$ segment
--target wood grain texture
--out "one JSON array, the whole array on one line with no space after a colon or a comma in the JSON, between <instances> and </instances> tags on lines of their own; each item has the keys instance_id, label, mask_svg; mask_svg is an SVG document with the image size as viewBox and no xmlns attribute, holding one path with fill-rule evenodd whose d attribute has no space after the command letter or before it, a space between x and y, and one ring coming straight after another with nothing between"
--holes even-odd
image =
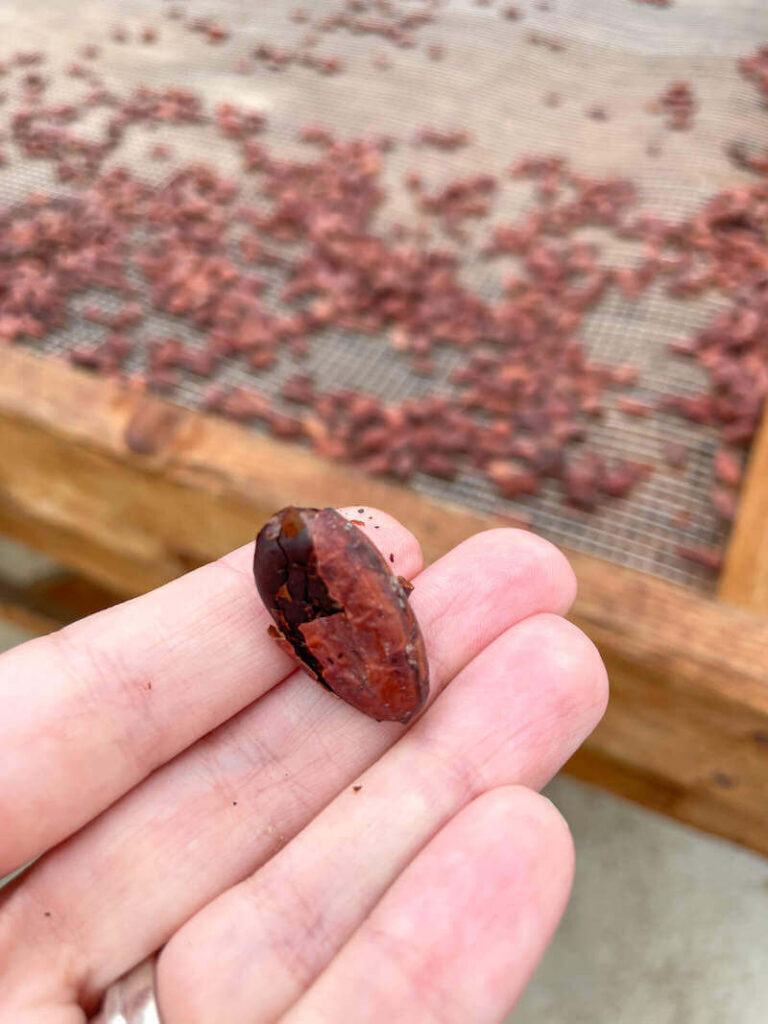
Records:
<instances>
[{"instance_id":1,"label":"wood grain texture","mask_svg":"<svg viewBox=\"0 0 768 1024\"><path fill-rule=\"evenodd\" d=\"M745 479L741 491L737 516L730 539L724 568L719 583L719 593L722 598L768 614L768 409L767 405L761 429L751 451Z\"/></svg>"},{"instance_id":2,"label":"wood grain texture","mask_svg":"<svg viewBox=\"0 0 768 1024\"><path fill-rule=\"evenodd\" d=\"M32 637L45 635L55 631L61 627L62 623L33 610L0 596L0 623L22 630Z\"/></svg>"},{"instance_id":3,"label":"wood grain texture","mask_svg":"<svg viewBox=\"0 0 768 1024\"><path fill-rule=\"evenodd\" d=\"M377 504L402 520L419 538L430 560L473 533L503 521L438 502L226 422L187 411L23 351L0 349L0 527L125 596L146 590L251 539L268 515L289 502L305 505ZM768 853L768 618L594 558L572 554L581 589L573 618L596 642L610 668L612 700L604 722L568 767L574 774L685 821Z\"/></svg>"},{"instance_id":4,"label":"wood grain texture","mask_svg":"<svg viewBox=\"0 0 768 1024\"><path fill-rule=\"evenodd\" d=\"M725 836L768 854L768 617L700 596L676 585L617 568L605 573L591 560L576 555L571 558L580 580L580 595L572 618L595 641L607 665L611 686L611 700L601 726L567 767L572 773L705 830Z\"/></svg>"}]
</instances>

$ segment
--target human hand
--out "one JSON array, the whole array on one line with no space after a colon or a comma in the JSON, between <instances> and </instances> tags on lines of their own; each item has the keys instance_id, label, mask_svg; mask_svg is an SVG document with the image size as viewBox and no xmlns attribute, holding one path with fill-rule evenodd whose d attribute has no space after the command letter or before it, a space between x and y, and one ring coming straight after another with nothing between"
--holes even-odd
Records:
<instances>
[{"instance_id":1,"label":"human hand","mask_svg":"<svg viewBox=\"0 0 768 1024\"><path fill-rule=\"evenodd\" d=\"M483 1024L501 1019L519 995L554 931L571 887L572 849L567 827L550 803L533 791L545 784L596 725L607 701L606 675L593 644L561 617L575 596L574 574L555 547L527 532L505 529L475 535L423 571L418 543L403 527L382 513L365 511L366 532L416 586L411 598L428 647L432 690L426 710L410 727L368 719L307 678L266 634L268 621L251 576L252 544L151 593L11 650L0 658L0 875L49 849L44 857L0 894L0 1020L21 1024L76 1024L95 1011L107 985L158 948L157 996L163 1024L307 1024L311 1022Z\"/></svg>"}]
</instances>

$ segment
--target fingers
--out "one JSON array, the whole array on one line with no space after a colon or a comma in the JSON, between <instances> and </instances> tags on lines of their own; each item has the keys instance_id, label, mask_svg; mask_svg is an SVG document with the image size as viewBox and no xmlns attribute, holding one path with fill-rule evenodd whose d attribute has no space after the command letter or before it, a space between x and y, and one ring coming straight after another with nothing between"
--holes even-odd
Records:
<instances>
[{"instance_id":1,"label":"fingers","mask_svg":"<svg viewBox=\"0 0 768 1024\"><path fill-rule=\"evenodd\" d=\"M515 782L538 787L550 778L596 725L607 702L605 672L595 648L576 628L557 616L540 615L525 620L503 634L468 665L422 719L380 759L339 796L283 850L252 877L220 896L186 924L167 946L158 965L168 1006L178 1008L175 1021L215 1022L219 1017L256 1024L276 1019L291 1006L322 971L405 866L446 822L482 791ZM215 962L215 973L205 968Z\"/></svg>"},{"instance_id":2,"label":"fingers","mask_svg":"<svg viewBox=\"0 0 768 1024\"><path fill-rule=\"evenodd\" d=\"M368 720L298 673L170 763L35 868L0 916L0 962L3 929L15 948L34 949L35 963L46 970L50 956L49 924L38 911L41 906L51 910L61 934L68 935L69 977L96 999L103 986L162 943L197 909L260 866L316 815L320 809L403 734L402 726ZM418 575L412 600L424 633L432 667L433 694L437 694L474 656L515 621L545 609L565 610L573 595L573 575L563 556L547 543L521 531L501 530L475 536ZM96 881L93 877L93 863L101 865Z\"/></svg>"},{"instance_id":3,"label":"fingers","mask_svg":"<svg viewBox=\"0 0 768 1024\"><path fill-rule=\"evenodd\" d=\"M568 898L573 874L573 848L567 826L553 806L537 794L518 788L504 788L480 797L455 817L403 873L329 967L284 1020L284 1024L316 1024L354 1019L357 1024L429 1024L497 1023L518 998L554 932Z\"/></svg>"},{"instance_id":4,"label":"fingers","mask_svg":"<svg viewBox=\"0 0 768 1024\"><path fill-rule=\"evenodd\" d=\"M498 1023L521 992L552 935L567 900L573 872L572 843L565 823L551 804L529 790L509 787L487 793L466 806L417 854L317 980L281 1021L285 1024L323 1024L352 1019L358 1024L429 1024L466 1024ZM166 1024L195 1024L226 1019L239 1022L277 1019L254 1011L235 1017L226 1003L220 1004L218 1015L200 1014L185 1007L178 1012L161 971L158 977L159 1002ZM299 961L301 936L297 934L284 956ZM350 897L354 898L357 880L355 873L343 880ZM322 913L317 914L318 927L323 927Z\"/></svg>"},{"instance_id":5,"label":"fingers","mask_svg":"<svg viewBox=\"0 0 768 1024\"><path fill-rule=\"evenodd\" d=\"M152 771L275 685L293 669L292 662L267 635L268 617L256 593L251 568L253 545L248 545L149 594L91 617L48 637L29 642L0 657L0 704L4 710L0 730L0 875L26 861L77 829ZM348 515L365 521L368 534L384 553L394 555L396 571L410 577L423 563L418 543L408 531L385 513L353 510Z\"/></svg>"}]
</instances>

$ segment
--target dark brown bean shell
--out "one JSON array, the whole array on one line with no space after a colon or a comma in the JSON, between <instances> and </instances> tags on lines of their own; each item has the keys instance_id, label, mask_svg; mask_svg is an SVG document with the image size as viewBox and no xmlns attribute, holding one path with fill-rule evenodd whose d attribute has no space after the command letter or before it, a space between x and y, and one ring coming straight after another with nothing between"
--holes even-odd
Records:
<instances>
[{"instance_id":1,"label":"dark brown bean shell","mask_svg":"<svg viewBox=\"0 0 768 1024\"><path fill-rule=\"evenodd\" d=\"M254 558L254 573L257 589L277 628L271 631L313 677L350 704L378 720L408 721L422 708L428 693L428 668L423 640L404 588L372 542L334 509L303 509L288 507L275 514L258 534Z\"/></svg>"}]
</instances>

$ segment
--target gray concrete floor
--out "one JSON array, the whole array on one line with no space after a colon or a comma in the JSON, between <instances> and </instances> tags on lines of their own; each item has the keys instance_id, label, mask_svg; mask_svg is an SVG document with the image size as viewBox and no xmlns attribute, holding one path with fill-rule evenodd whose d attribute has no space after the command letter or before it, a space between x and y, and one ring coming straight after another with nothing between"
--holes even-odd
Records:
<instances>
[{"instance_id":1,"label":"gray concrete floor","mask_svg":"<svg viewBox=\"0 0 768 1024\"><path fill-rule=\"evenodd\" d=\"M602 792L561 776L546 791L567 819L575 838L577 865L573 896L558 933L509 1024L764 1024L768 1019L768 860L726 842L702 834Z\"/></svg>"},{"instance_id":2,"label":"gray concrete floor","mask_svg":"<svg viewBox=\"0 0 768 1024\"><path fill-rule=\"evenodd\" d=\"M574 836L577 854L576 878L571 902L552 946L508 1024L765 1024L768 1020L768 860L685 827L565 777L557 777L546 792L568 820ZM49 573L52 562L0 538L0 571L20 584ZM28 639L23 631L0 626L0 651Z\"/></svg>"}]
</instances>

